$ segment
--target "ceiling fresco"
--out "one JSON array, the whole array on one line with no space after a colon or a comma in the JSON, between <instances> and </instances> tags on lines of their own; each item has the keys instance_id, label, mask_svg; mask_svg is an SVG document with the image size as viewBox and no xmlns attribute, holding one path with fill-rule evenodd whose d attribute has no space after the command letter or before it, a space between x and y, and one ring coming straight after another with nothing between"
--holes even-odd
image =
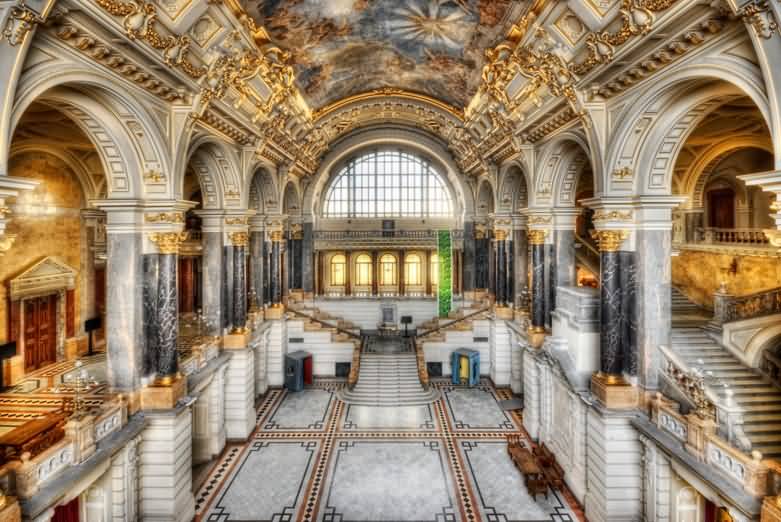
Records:
<instances>
[{"instance_id":1,"label":"ceiling fresco","mask_svg":"<svg viewBox=\"0 0 781 522\"><path fill-rule=\"evenodd\" d=\"M350 95L384 87L400 88L429 95L458 107L465 107L478 88L485 50L501 41L527 2L505 0L245 0L245 8L268 32L272 40L292 54L299 88L314 110Z\"/></svg>"}]
</instances>

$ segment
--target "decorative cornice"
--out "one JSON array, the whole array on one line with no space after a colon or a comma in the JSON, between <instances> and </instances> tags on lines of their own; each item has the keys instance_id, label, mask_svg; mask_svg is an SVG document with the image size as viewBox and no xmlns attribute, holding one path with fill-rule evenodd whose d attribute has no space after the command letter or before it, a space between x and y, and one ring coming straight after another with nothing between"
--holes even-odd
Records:
<instances>
[{"instance_id":1,"label":"decorative cornice","mask_svg":"<svg viewBox=\"0 0 781 522\"><path fill-rule=\"evenodd\" d=\"M229 240L233 246L238 247L247 247L249 240L249 233L241 231L239 232L232 232L228 233Z\"/></svg>"},{"instance_id":2,"label":"decorative cornice","mask_svg":"<svg viewBox=\"0 0 781 522\"><path fill-rule=\"evenodd\" d=\"M249 221L249 217L245 216L244 217L238 216L240 217L226 217L224 221L226 225L247 225Z\"/></svg>"},{"instance_id":3,"label":"decorative cornice","mask_svg":"<svg viewBox=\"0 0 781 522\"><path fill-rule=\"evenodd\" d=\"M43 22L42 19L22 2L18 5L10 8L10 13L6 21L5 26L0 34L0 40L6 40L10 46L20 45L24 40L27 34L32 30L35 25Z\"/></svg>"},{"instance_id":4,"label":"decorative cornice","mask_svg":"<svg viewBox=\"0 0 781 522\"><path fill-rule=\"evenodd\" d=\"M388 97L394 97L417 102L434 106L449 113L456 118L463 121L464 115L464 111L430 96L390 87L387 87L353 95L352 95L327 105L313 112L313 120L316 122L334 112L351 104L380 99L384 99Z\"/></svg>"},{"instance_id":5,"label":"decorative cornice","mask_svg":"<svg viewBox=\"0 0 781 522\"><path fill-rule=\"evenodd\" d=\"M593 230L591 233L591 237L597 242L600 252L615 252L619 250L620 244L630 236L626 230Z\"/></svg>"},{"instance_id":6,"label":"decorative cornice","mask_svg":"<svg viewBox=\"0 0 781 522\"><path fill-rule=\"evenodd\" d=\"M553 217L551 216L530 216L528 219L528 225L548 225L552 223Z\"/></svg>"},{"instance_id":7,"label":"decorative cornice","mask_svg":"<svg viewBox=\"0 0 781 522\"><path fill-rule=\"evenodd\" d=\"M188 233L184 231L182 232L172 232L150 233L148 237L150 241L156 245L161 254L178 254L179 249L179 245L187 239Z\"/></svg>"},{"instance_id":8,"label":"decorative cornice","mask_svg":"<svg viewBox=\"0 0 781 522\"><path fill-rule=\"evenodd\" d=\"M592 218L593 222L610 221L632 221L633 217L633 213L630 211L623 212L615 210L613 211L600 210L595 212Z\"/></svg>"},{"instance_id":9,"label":"decorative cornice","mask_svg":"<svg viewBox=\"0 0 781 522\"><path fill-rule=\"evenodd\" d=\"M622 181L627 180L631 180L634 174L631 167L625 166L626 167L619 168L612 172L611 179Z\"/></svg>"},{"instance_id":10,"label":"decorative cornice","mask_svg":"<svg viewBox=\"0 0 781 522\"><path fill-rule=\"evenodd\" d=\"M173 212L167 213L164 212L160 213L151 213L145 214L144 218L146 223L175 224L180 224L185 222L184 213L180 212Z\"/></svg>"},{"instance_id":11,"label":"decorative cornice","mask_svg":"<svg viewBox=\"0 0 781 522\"><path fill-rule=\"evenodd\" d=\"M538 230L528 230L527 234L530 245L543 245L548 234L548 230L542 230L536 229Z\"/></svg>"}]
</instances>

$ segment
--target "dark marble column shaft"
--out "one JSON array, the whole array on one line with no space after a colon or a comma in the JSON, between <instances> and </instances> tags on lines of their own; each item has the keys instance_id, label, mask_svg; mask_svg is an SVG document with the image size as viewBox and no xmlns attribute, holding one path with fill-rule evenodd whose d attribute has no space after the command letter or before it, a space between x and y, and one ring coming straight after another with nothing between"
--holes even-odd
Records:
<instances>
[{"instance_id":1,"label":"dark marble column shaft","mask_svg":"<svg viewBox=\"0 0 781 522\"><path fill-rule=\"evenodd\" d=\"M515 230L513 234L514 238L513 244L514 248L514 270L513 274L514 280L514 294L512 297L517 304L521 305L521 296L526 295L528 298L529 276L529 246L526 230Z\"/></svg>"},{"instance_id":2,"label":"dark marble column shaft","mask_svg":"<svg viewBox=\"0 0 781 522\"><path fill-rule=\"evenodd\" d=\"M475 230L473 222L464 222L464 229L463 238L464 246L462 271L463 291L472 291L477 287L475 279L476 273L476 242L474 234Z\"/></svg>"},{"instance_id":3,"label":"dark marble column shaft","mask_svg":"<svg viewBox=\"0 0 781 522\"><path fill-rule=\"evenodd\" d=\"M178 255L171 253L163 253L159 255L157 295L157 320L158 324L157 333L158 340L157 365L157 378L173 377L178 371L178 358L177 345L179 329L178 320L177 267Z\"/></svg>"},{"instance_id":4,"label":"dark marble column shaft","mask_svg":"<svg viewBox=\"0 0 781 522\"><path fill-rule=\"evenodd\" d=\"M622 375L624 368L624 357L622 346L621 291L619 256L617 251L603 250L601 254L600 274L601 286L601 331L600 338L601 358L600 371L607 375L618 376Z\"/></svg>"},{"instance_id":5,"label":"dark marble column shaft","mask_svg":"<svg viewBox=\"0 0 781 522\"><path fill-rule=\"evenodd\" d=\"M531 247L532 281L531 312L531 323L533 328L540 329L544 328L545 322L545 279L544 254L545 244L533 242Z\"/></svg>"},{"instance_id":6,"label":"dark marble column shaft","mask_svg":"<svg viewBox=\"0 0 781 522\"><path fill-rule=\"evenodd\" d=\"M278 306L281 302L282 292L282 278L281 253L281 233L273 233L279 235L272 237L271 250L270 288L271 298L271 303Z\"/></svg>"},{"instance_id":7,"label":"dark marble column shaft","mask_svg":"<svg viewBox=\"0 0 781 522\"><path fill-rule=\"evenodd\" d=\"M515 299L514 298L515 292L514 269L514 243L511 239L506 241L506 258L505 281L506 279L505 288L505 303L509 306L514 306Z\"/></svg>"},{"instance_id":8,"label":"dark marble column shaft","mask_svg":"<svg viewBox=\"0 0 781 522\"><path fill-rule=\"evenodd\" d=\"M233 246L233 316L232 327L234 331L243 331L246 326L247 316L246 258L245 251L246 247L241 244Z\"/></svg>"},{"instance_id":9,"label":"dark marble column shaft","mask_svg":"<svg viewBox=\"0 0 781 522\"><path fill-rule=\"evenodd\" d=\"M143 375L149 375L157 371L158 349L159 344L158 332L159 326L157 309L158 311L159 254L144 254L143 259L143 300L142 304L144 335L145 340L143 354Z\"/></svg>"},{"instance_id":10,"label":"dark marble column shaft","mask_svg":"<svg viewBox=\"0 0 781 522\"><path fill-rule=\"evenodd\" d=\"M315 268L314 231L313 223L303 223L303 236L301 254L301 258L302 266L301 270L302 284L301 288L307 293L315 291Z\"/></svg>"},{"instance_id":11,"label":"dark marble column shaft","mask_svg":"<svg viewBox=\"0 0 781 522\"><path fill-rule=\"evenodd\" d=\"M505 256L506 246L502 235L501 238L496 240L496 268L495 272L496 280L495 286L496 290L496 303L501 306L505 305L506 301L506 283L506 258Z\"/></svg>"},{"instance_id":12,"label":"dark marble column shaft","mask_svg":"<svg viewBox=\"0 0 781 522\"><path fill-rule=\"evenodd\" d=\"M250 267L249 295L250 301L250 306L260 307L263 303L263 253L264 233L259 231L254 231L250 233L250 255L249 259Z\"/></svg>"}]
</instances>

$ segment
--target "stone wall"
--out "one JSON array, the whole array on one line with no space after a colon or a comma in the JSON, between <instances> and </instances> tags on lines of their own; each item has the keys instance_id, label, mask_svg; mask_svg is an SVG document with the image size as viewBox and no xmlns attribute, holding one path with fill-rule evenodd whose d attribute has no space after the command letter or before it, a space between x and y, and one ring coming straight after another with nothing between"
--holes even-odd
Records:
<instances>
[{"instance_id":1,"label":"stone wall","mask_svg":"<svg viewBox=\"0 0 781 522\"><path fill-rule=\"evenodd\" d=\"M713 309L713 295L724 276L723 269L728 268L736 261L737 273L725 275L729 292L738 296L750 294L781 286L781 259L773 257L745 256L735 256L706 252L682 251L679 255L672 258L672 282L697 304Z\"/></svg>"},{"instance_id":2,"label":"stone wall","mask_svg":"<svg viewBox=\"0 0 781 522\"><path fill-rule=\"evenodd\" d=\"M5 342L9 336L8 311L8 281L45 257L56 256L78 271L75 293L77 333L80 329L85 316L93 302L92 293L86 288L85 277L87 248L85 235L81 225L80 210L83 206L82 190L74 174L62 161L46 153L26 153L13 158L9 170L9 175L39 180L43 183L33 193L34 198L43 202L51 208L43 210L14 206L25 203L26 199L11 203L13 210L7 232L18 237L12 247L3 257L0 267L0 343Z\"/></svg>"}]
</instances>

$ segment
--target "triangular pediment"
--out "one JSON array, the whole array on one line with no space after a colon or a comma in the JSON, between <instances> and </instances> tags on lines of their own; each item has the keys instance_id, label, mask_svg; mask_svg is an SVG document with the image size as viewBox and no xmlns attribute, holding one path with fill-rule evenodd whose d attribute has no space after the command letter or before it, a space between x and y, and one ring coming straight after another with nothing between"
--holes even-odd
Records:
<instances>
[{"instance_id":1,"label":"triangular pediment","mask_svg":"<svg viewBox=\"0 0 781 522\"><path fill-rule=\"evenodd\" d=\"M16 300L74 288L78 272L57 257L51 256L39 261L14 278L9 282L11 299Z\"/></svg>"}]
</instances>

